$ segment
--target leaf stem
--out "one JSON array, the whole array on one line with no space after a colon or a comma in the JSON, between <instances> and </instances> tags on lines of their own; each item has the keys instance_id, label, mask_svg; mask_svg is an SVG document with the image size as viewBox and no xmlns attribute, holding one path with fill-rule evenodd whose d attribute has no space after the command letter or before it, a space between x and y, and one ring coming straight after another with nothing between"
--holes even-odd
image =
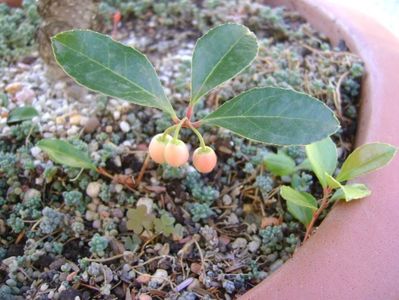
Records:
<instances>
[{"instance_id":1,"label":"leaf stem","mask_svg":"<svg viewBox=\"0 0 399 300\"><path fill-rule=\"evenodd\" d=\"M189 104L188 108L187 109L186 116L188 120L189 121L190 121L193 113L194 105L195 104Z\"/></svg>"},{"instance_id":2,"label":"leaf stem","mask_svg":"<svg viewBox=\"0 0 399 300\"><path fill-rule=\"evenodd\" d=\"M203 138L201 134L191 123L192 122L188 122L188 124L191 130L196 134L198 138L200 143L200 147L203 149L207 148L206 147L206 145Z\"/></svg>"},{"instance_id":3,"label":"leaf stem","mask_svg":"<svg viewBox=\"0 0 399 300\"><path fill-rule=\"evenodd\" d=\"M314 213L311 221L307 227L307 228L303 242L304 242L309 238L312 231L314 225L321 213L328 205L331 192L331 188L328 187L323 189L323 197L321 200L320 206L315 213Z\"/></svg>"}]
</instances>

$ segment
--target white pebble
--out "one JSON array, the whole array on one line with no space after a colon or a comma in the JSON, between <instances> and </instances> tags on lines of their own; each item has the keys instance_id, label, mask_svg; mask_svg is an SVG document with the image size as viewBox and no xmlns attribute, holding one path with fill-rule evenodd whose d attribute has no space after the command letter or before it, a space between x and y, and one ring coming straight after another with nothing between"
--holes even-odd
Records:
<instances>
[{"instance_id":1,"label":"white pebble","mask_svg":"<svg viewBox=\"0 0 399 300\"><path fill-rule=\"evenodd\" d=\"M242 238L238 237L240 238L238 238L233 242L231 246L232 246L233 249L237 249L241 248L242 249L246 247L247 246L247 242L246 239Z\"/></svg>"},{"instance_id":2,"label":"white pebble","mask_svg":"<svg viewBox=\"0 0 399 300\"><path fill-rule=\"evenodd\" d=\"M32 147L30 151L31 151L31 153L34 158L38 158L39 154L41 153L41 149L39 147L35 146L33 147Z\"/></svg>"},{"instance_id":3,"label":"white pebble","mask_svg":"<svg viewBox=\"0 0 399 300\"><path fill-rule=\"evenodd\" d=\"M155 283L159 285L163 283L168 277L168 274L166 270L162 269L157 269L155 273L154 273L152 277L151 282Z\"/></svg>"},{"instance_id":4,"label":"white pebble","mask_svg":"<svg viewBox=\"0 0 399 300\"><path fill-rule=\"evenodd\" d=\"M97 198L100 192L101 188L101 183L97 182L90 182L87 187L86 190L87 195L92 198Z\"/></svg>"},{"instance_id":5,"label":"white pebble","mask_svg":"<svg viewBox=\"0 0 399 300\"><path fill-rule=\"evenodd\" d=\"M149 198L148 198L143 197L138 200L136 206L137 204L137 207L142 205L146 206L147 210L147 213L150 214L152 213L153 200Z\"/></svg>"},{"instance_id":6,"label":"white pebble","mask_svg":"<svg viewBox=\"0 0 399 300\"><path fill-rule=\"evenodd\" d=\"M253 253L254 253L259 249L260 245L260 241L256 240L251 241L248 245L248 250Z\"/></svg>"},{"instance_id":7,"label":"white pebble","mask_svg":"<svg viewBox=\"0 0 399 300\"><path fill-rule=\"evenodd\" d=\"M113 116L114 120L119 120L120 116L121 115L119 111L117 111L117 110L113 112Z\"/></svg>"},{"instance_id":8,"label":"white pebble","mask_svg":"<svg viewBox=\"0 0 399 300\"><path fill-rule=\"evenodd\" d=\"M125 121L121 121L119 125L120 125L120 129L124 132L126 133L130 131L130 125Z\"/></svg>"}]
</instances>

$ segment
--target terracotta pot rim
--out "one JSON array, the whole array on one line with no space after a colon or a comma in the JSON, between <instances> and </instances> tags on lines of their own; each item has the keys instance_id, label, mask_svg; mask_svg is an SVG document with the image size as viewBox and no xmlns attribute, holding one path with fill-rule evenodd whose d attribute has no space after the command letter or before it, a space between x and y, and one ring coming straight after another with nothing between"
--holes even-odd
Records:
<instances>
[{"instance_id":1,"label":"terracotta pot rim","mask_svg":"<svg viewBox=\"0 0 399 300\"><path fill-rule=\"evenodd\" d=\"M397 186L399 182L399 160L397 156L389 166L375 173L363 177L357 181L367 184L373 192L371 196L358 202L342 203L332 210L313 236L295 253L294 257L278 270L239 299L324 299L399 299L399 286L396 281L399 276L399 239L396 239L399 225L399 190ZM282 5L297 11L318 30L326 34L335 45L343 39L351 51L360 55L366 65L366 73L362 85L361 108L356 145L379 141L399 146L399 124L397 120L399 113L399 40L390 32L375 20L358 12L326 0L272 0L264 2L274 5Z\"/></svg>"}]
</instances>

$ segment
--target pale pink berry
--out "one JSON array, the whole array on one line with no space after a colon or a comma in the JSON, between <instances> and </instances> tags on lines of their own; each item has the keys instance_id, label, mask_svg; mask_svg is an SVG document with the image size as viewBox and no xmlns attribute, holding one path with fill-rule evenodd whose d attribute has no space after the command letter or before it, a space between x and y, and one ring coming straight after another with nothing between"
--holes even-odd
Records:
<instances>
[{"instance_id":1,"label":"pale pink berry","mask_svg":"<svg viewBox=\"0 0 399 300\"><path fill-rule=\"evenodd\" d=\"M149 153L151 158L156 162L160 164L164 163L165 161L164 155L165 149L167 145L172 139L173 138L169 135L163 136L163 134L156 134L152 139L149 145Z\"/></svg>"},{"instance_id":2,"label":"pale pink berry","mask_svg":"<svg viewBox=\"0 0 399 300\"><path fill-rule=\"evenodd\" d=\"M207 146L204 148L200 147L195 150L193 154L193 162L194 166L199 172L204 173L208 173L212 171L215 167L217 162L217 157L213 149Z\"/></svg>"},{"instance_id":3,"label":"pale pink berry","mask_svg":"<svg viewBox=\"0 0 399 300\"><path fill-rule=\"evenodd\" d=\"M166 145L164 155L166 163L173 167L179 167L186 163L188 160L189 156L189 152L187 147L185 143L180 140L175 141L173 140Z\"/></svg>"}]
</instances>

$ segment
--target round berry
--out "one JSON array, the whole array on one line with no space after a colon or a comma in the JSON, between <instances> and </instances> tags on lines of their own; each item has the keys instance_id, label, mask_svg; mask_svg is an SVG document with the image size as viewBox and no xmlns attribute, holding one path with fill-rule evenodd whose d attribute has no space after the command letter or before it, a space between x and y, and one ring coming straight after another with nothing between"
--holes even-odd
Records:
<instances>
[{"instance_id":1,"label":"round berry","mask_svg":"<svg viewBox=\"0 0 399 300\"><path fill-rule=\"evenodd\" d=\"M213 149L207 146L204 148L200 147L195 150L193 154L193 162L194 166L199 172L204 173L208 173L212 171L215 167L217 162L217 157Z\"/></svg>"},{"instance_id":2,"label":"round berry","mask_svg":"<svg viewBox=\"0 0 399 300\"><path fill-rule=\"evenodd\" d=\"M166 145L173 139L170 135L165 135L167 136L163 137L163 134L156 134L152 139L149 145L149 153L151 158L156 162L160 164L164 163L165 161L164 154Z\"/></svg>"},{"instance_id":3,"label":"round berry","mask_svg":"<svg viewBox=\"0 0 399 300\"><path fill-rule=\"evenodd\" d=\"M186 163L188 160L189 156L189 152L187 147L185 143L180 140L174 141L173 140L169 142L165 148L164 155L165 160L170 166L175 167L179 167Z\"/></svg>"}]
</instances>

